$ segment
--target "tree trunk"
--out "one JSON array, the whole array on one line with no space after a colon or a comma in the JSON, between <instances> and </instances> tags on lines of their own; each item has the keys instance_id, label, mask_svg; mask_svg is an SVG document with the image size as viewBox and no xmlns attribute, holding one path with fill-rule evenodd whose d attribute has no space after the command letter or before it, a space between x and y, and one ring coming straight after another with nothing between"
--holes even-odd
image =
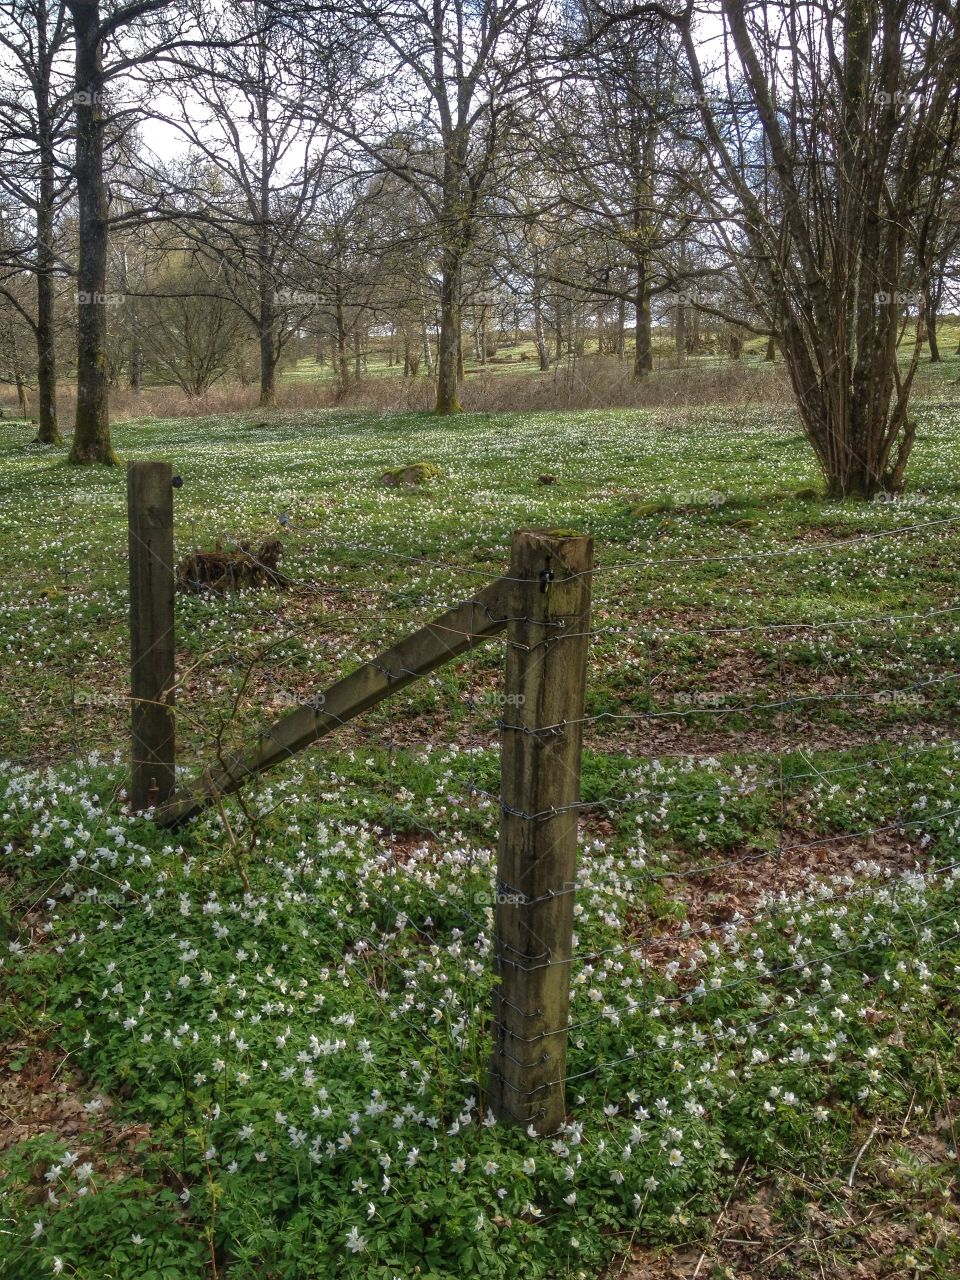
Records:
<instances>
[{"instance_id":1,"label":"tree trunk","mask_svg":"<svg viewBox=\"0 0 960 1280\"><path fill-rule=\"evenodd\" d=\"M541 291L541 285L539 281L535 281L534 288L533 303L535 344L537 348L540 371L547 372L550 368L550 358L546 338Z\"/></svg>"},{"instance_id":2,"label":"tree trunk","mask_svg":"<svg viewBox=\"0 0 960 1280\"><path fill-rule=\"evenodd\" d=\"M443 206L440 223L441 244L440 329L438 344L436 413L445 415L462 412L458 387L464 376L464 363L461 308L463 264L472 236L472 200L467 173L467 160L469 144L469 126L459 123L454 130L444 132Z\"/></svg>"},{"instance_id":3,"label":"tree trunk","mask_svg":"<svg viewBox=\"0 0 960 1280\"><path fill-rule=\"evenodd\" d=\"M35 331L37 348L38 442L56 445L62 444L58 423L56 398L57 388L54 275L56 261L53 242L54 230L55 170L49 122L45 117L40 122L40 166L37 214L37 322Z\"/></svg>"},{"instance_id":4,"label":"tree trunk","mask_svg":"<svg viewBox=\"0 0 960 1280\"><path fill-rule=\"evenodd\" d=\"M774 362L776 358L776 343L773 335L769 335L765 355L765 362Z\"/></svg>"},{"instance_id":5,"label":"tree trunk","mask_svg":"<svg viewBox=\"0 0 960 1280\"><path fill-rule=\"evenodd\" d=\"M595 316L595 325L597 341L597 355L613 354L615 343L612 326L606 305L597 309Z\"/></svg>"},{"instance_id":6,"label":"tree trunk","mask_svg":"<svg viewBox=\"0 0 960 1280\"><path fill-rule=\"evenodd\" d=\"M104 118L104 84L98 0L68 0L75 31L76 63L75 81L76 101L75 173L78 216L78 336L76 421L69 461L80 464L101 463L115 465L118 461L111 443L107 374L107 308L108 202L103 170Z\"/></svg>"},{"instance_id":7,"label":"tree trunk","mask_svg":"<svg viewBox=\"0 0 960 1280\"><path fill-rule=\"evenodd\" d=\"M123 310L123 327L129 337L128 356L129 369L128 386L134 393L139 394L142 386L143 355L139 306L138 302L130 297L126 250L119 255L120 285L124 297ZM124 367L122 359L111 371L111 386L118 385L119 375Z\"/></svg>"},{"instance_id":8,"label":"tree trunk","mask_svg":"<svg viewBox=\"0 0 960 1280\"><path fill-rule=\"evenodd\" d=\"M925 306L925 317L926 333L930 356L930 362L939 364L942 360L938 343L937 327L938 323L938 311L932 302L928 301Z\"/></svg>"},{"instance_id":9,"label":"tree trunk","mask_svg":"<svg viewBox=\"0 0 960 1280\"><path fill-rule=\"evenodd\" d=\"M363 364L363 354L362 337L358 319L354 329L353 343L354 353L354 378L355 384L359 384L362 380L364 371Z\"/></svg>"},{"instance_id":10,"label":"tree trunk","mask_svg":"<svg viewBox=\"0 0 960 1280\"><path fill-rule=\"evenodd\" d=\"M624 358L626 349L626 299L620 298L617 304L617 308L614 352L619 360Z\"/></svg>"},{"instance_id":11,"label":"tree trunk","mask_svg":"<svg viewBox=\"0 0 960 1280\"><path fill-rule=\"evenodd\" d=\"M421 307L421 331L424 363L426 376L432 378L434 374L434 365L431 344L427 324L425 307Z\"/></svg>"},{"instance_id":12,"label":"tree trunk","mask_svg":"<svg viewBox=\"0 0 960 1280\"><path fill-rule=\"evenodd\" d=\"M675 330L675 351L678 364L682 366L685 362L687 337L686 308L682 302L676 305Z\"/></svg>"},{"instance_id":13,"label":"tree trunk","mask_svg":"<svg viewBox=\"0 0 960 1280\"><path fill-rule=\"evenodd\" d=\"M861 368L843 358L816 372L811 369L806 335L800 325L788 318L786 330L779 341L790 376L804 429L826 479L828 497L870 500L882 492L899 493L903 488L905 468L915 440L915 424L906 417L907 397L901 392L890 406L891 371L884 369L887 362L883 351L871 351L867 368ZM863 384L880 387L880 393L873 398L857 389ZM903 377L908 389L916 363L917 345L911 370Z\"/></svg>"},{"instance_id":14,"label":"tree trunk","mask_svg":"<svg viewBox=\"0 0 960 1280\"><path fill-rule=\"evenodd\" d=\"M578 310L572 298L569 304L569 315L568 319L569 331L569 342L575 360L582 358L584 354L586 337L582 323L578 315Z\"/></svg>"},{"instance_id":15,"label":"tree trunk","mask_svg":"<svg viewBox=\"0 0 960 1280\"><path fill-rule=\"evenodd\" d=\"M440 330L438 348L436 413L446 415L462 411L459 396L458 380L462 373L461 329L460 316L460 298L462 267L461 255L457 249L448 247L443 257L440 293Z\"/></svg>"},{"instance_id":16,"label":"tree trunk","mask_svg":"<svg viewBox=\"0 0 960 1280\"><path fill-rule=\"evenodd\" d=\"M338 296L335 308L336 336L336 356L337 398L339 399L346 393L349 383L349 366L347 352L347 333L344 316L344 310L342 302Z\"/></svg>"},{"instance_id":17,"label":"tree trunk","mask_svg":"<svg viewBox=\"0 0 960 1280\"><path fill-rule=\"evenodd\" d=\"M268 283L262 289L260 298L259 317L260 379L260 392L259 403L261 407L269 407L276 404L276 357L275 338L276 314L273 299L273 286Z\"/></svg>"},{"instance_id":18,"label":"tree trunk","mask_svg":"<svg viewBox=\"0 0 960 1280\"><path fill-rule=\"evenodd\" d=\"M481 306L479 312L476 323L474 336L477 361L481 366L485 366L486 362L486 309Z\"/></svg>"},{"instance_id":19,"label":"tree trunk","mask_svg":"<svg viewBox=\"0 0 960 1280\"><path fill-rule=\"evenodd\" d=\"M275 292L271 266L270 223L270 189L266 176L261 176L260 217L258 248L258 276L259 310L258 333L260 353L260 394L259 403L262 408L276 405L276 381L277 347L276 340L277 318ZM266 175L269 139L265 130L261 142L263 156L261 164L261 174Z\"/></svg>"},{"instance_id":20,"label":"tree trunk","mask_svg":"<svg viewBox=\"0 0 960 1280\"><path fill-rule=\"evenodd\" d=\"M135 337L130 358L130 373L129 386L134 393L139 394L142 388L143 354L143 349L138 337Z\"/></svg>"},{"instance_id":21,"label":"tree trunk","mask_svg":"<svg viewBox=\"0 0 960 1280\"><path fill-rule=\"evenodd\" d=\"M270 97L262 82L262 65L261 61L261 83L257 97L258 129L260 144L259 187L254 208L258 226L257 256L258 268L258 334L260 357L260 387L259 406L267 408L276 405L276 370L279 356L278 325L272 220L272 174L270 114ZM258 32L258 48L261 59L266 56L265 36Z\"/></svg>"},{"instance_id":22,"label":"tree trunk","mask_svg":"<svg viewBox=\"0 0 960 1280\"><path fill-rule=\"evenodd\" d=\"M635 346L634 377L641 378L653 370L651 313L647 278L646 263L645 259L638 259L636 266L636 287L634 300L635 314Z\"/></svg>"},{"instance_id":23,"label":"tree trunk","mask_svg":"<svg viewBox=\"0 0 960 1280\"><path fill-rule=\"evenodd\" d=\"M832 471L827 477L827 496L834 499L857 499L869 501L882 492L899 493L903 486L903 475L913 443L913 430L902 438L899 450L893 467L889 465L889 450L885 450L879 439L855 442L849 437L837 442Z\"/></svg>"},{"instance_id":24,"label":"tree trunk","mask_svg":"<svg viewBox=\"0 0 960 1280\"><path fill-rule=\"evenodd\" d=\"M8 332L11 369L17 396L20 417L25 419L29 417L29 403L21 357L19 344L14 326L14 318L11 316L11 324Z\"/></svg>"}]
</instances>

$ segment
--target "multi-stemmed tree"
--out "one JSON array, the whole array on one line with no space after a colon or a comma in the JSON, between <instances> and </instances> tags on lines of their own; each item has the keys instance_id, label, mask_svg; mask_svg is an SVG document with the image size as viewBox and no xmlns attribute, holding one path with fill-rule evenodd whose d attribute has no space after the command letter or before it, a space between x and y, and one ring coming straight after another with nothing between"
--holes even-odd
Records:
<instances>
[{"instance_id":1,"label":"multi-stemmed tree","mask_svg":"<svg viewBox=\"0 0 960 1280\"><path fill-rule=\"evenodd\" d=\"M721 6L728 48L726 84L705 75L689 11L678 19L712 164L723 184L723 205L715 210L734 264L775 331L789 371L803 426L834 496L868 497L900 489L916 432L907 407L923 340L921 323L906 367L898 359L905 301L914 299L911 260L922 260L929 216L941 199L950 166L939 162L955 145L960 104L960 8L949 0L833 0L826 4L775 3L756 10L741 0L724 0ZM730 230L731 209L736 211L736 231Z\"/></svg>"}]
</instances>

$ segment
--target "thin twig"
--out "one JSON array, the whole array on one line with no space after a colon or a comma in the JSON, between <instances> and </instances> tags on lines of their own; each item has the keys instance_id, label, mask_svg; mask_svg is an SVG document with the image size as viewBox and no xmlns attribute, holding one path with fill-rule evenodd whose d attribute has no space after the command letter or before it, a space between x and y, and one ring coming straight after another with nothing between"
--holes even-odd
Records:
<instances>
[{"instance_id":1,"label":"thin twig","mask_svg":"<svg viewBox=\"0 0 960 1280\"><path fill-rule=\"evenodd\" d=\"M859 1164L866 1150L878 1131L880 1122L876 1122L866 1140L861 1147L856 1156L847 1179L847 1186L852 1188L856 1172Z\"/></svg>"}]
</instances>

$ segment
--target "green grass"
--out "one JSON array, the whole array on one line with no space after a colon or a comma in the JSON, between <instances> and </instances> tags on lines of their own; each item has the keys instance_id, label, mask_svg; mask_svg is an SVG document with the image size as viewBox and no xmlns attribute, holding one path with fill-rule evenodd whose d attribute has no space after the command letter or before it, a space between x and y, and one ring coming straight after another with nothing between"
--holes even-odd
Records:
<instances>
[{"instance_id":1,"label":"green grass","mask_svg":"<svg viewBox=\"0 0 960 1280\"><path fill-rule=\"evenodd\" d=\"M241 418L124 426L115 433L122 455L170 457L185 481L175 498L178 554L229 539L281 537L293 590L211 600L180 598L182 661L199 662L184 688L183 747L203 742L212 706L230 704L251 659L269 645L236 720L247 726L265 697L300 697L506 570L512 528L553 525L593 532L601 569L595 584L595 667L589 691L593 711L687 708L680 742L708 729L713 742L743 728L715 712L736 705L828 694L826 708L793 707L790 718L797 733L826 711L849 736L864 736L903 719L902 703L843 699L849 681L868 674L871 694L906 692L922 681L920 719L932 727L948 721L957 704L949 673L957 651L949 616L900 625L882 619L950 607L954 601L955 526L933 525L901 538L872 538L840 549L817 547L912 523L926 525L958 511L954 459L957 412L931 401L917 410L922 425L907 496L901 503L859 507L808 500L819 481L791 414L783 410L461 416L454 429L428 415L278 415L268 429ZM24 448L27 428L6 425L2 435L4 501L0 545L18 566L0 587L0 642L9 658L0 681L0 730L18 758L59 757L64 746L109 744L121 733L125 694L125 479L123 471L75 471L38 449ZM500 659L493 653L442 671L408 696L428 715L425 738L439 719L457 721L478 669L492 682ZM701 635L689 628L725 628L763 623L837 623L862 617L879 621L857 629L855 646L844 627L785 637ZM393 491L380 483L384 471L420 461L436 464L442 476L416 491ZM682 701L704 691L723 699L713 709ZM554 486L537 483L545 471L559 476ZM652 665L650 689L636 674Z\"/></svg>"},{"instance_id":2,"label":"green grass","mask_svg":"<svg viewBox=\"0 0 960 1280\"><path fill-rule=\"evenodd\" d=\"M124 472L70 469L15 424L0 424L0 647L0 799L3 1109L23 1121L1 1156L0 1277L191 1278L371 1276L589 1276L638 1243L677 1246L705 1239L722 1206L764 1194L783 1232L797 1232L815 1198L836 1203L864 1141L850 1213L904 1228L881 1246L851 1226L818 1238L828 1275L863 1258L880 1274L956 1275L955 1155L958 787L956 716L959 409L935 398L916 404L920 430L907 496L893 505L830 504L788 409L428 417L337 412L126 424L115 435L124 458L168 456L185 482L175 495L178 555L228 539L281 537L290 591L178 597L179 759L189 773L287 708L506 570L512 529L549 526L593 533L597 548L584 767L567 1132L552 1142L482 1123L489 1026L502 643L450 664L175 836L123 810L127 653ZM440 474L415 491L384 487L383 471L428 461ZM789 1249L753 1274L822 1274Z\"/></svg>"}]
</instances>

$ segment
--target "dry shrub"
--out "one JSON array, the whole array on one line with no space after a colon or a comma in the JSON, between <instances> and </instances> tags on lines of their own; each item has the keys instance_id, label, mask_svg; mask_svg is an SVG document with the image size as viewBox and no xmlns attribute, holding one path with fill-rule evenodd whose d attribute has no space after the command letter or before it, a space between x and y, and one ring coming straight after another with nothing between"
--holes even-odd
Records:
<instances>
[{"instance_id":1,"label":"dry shrub","mask_svg":"<svg viewBox=\"0 0 960 1280\"><path fill-rule=\"evenodd\" d=\"M464 409L475 412L501 412L697 406L707 404L747 405L752 403L789 401L791 393L785 369L780 362L773 368L745 362L663 369L641 380L633 378L630 362L609 358L588 357L571 366L562 366L546 373L478 369L468 371L460 392ZM428 378L381 377L353 386L338 404L378 411L419 411L431 409L434 401L434 383ZM286 408L310 407L298 404L286 390L282 399Z\"/></svg>"},{"instance_id":2,"label":"dry shrub","mask_svg":"<svg viewBox=\"0 0 960 1280\"><path fill-rule=\"evenodd\" d=\"M664 365L643 380L633 378L631 361L592 355L546 372L506 370L503 365L469 370L461 389L461 401L469 412L491 412L690 407L709 405L746 406L757 403L792 403L792 391L784 364L747 360L718 363L693 360L683 367ZM279 410L306 412L335 407L378 412L423 412L432 408L436 391L432 378L375 376L354 384L339 399L332 381L280 383L277 400ZM220 383L201 398L191 397L175 386L146 387L138 394L124 387L111 390L110 409L112 421L121 422L139 418L176 419L258 411L258 386ZM956 395L956 382L923 376L928 372L922 364L915 390L940 397ZM74 411L75 391L70 384L62 384L58 397L61 428L69 431ZM0 397L3 408L16 408L16 396L6 390Z\"/></svg>"},{"instance_id":3,"label":"dry shrub","mask_svg":"<svg viewBox=\"0 0 960 1280\"><path fill-rule=\"evenodd\" d=\"M698 406L708 404L745 405L761 402L776 402L791 394L784 366L732 361L722 365L691 364L682 368L663 368L640 380L633 376L631 361L605 357L588 357L572 365L563 365L547 373L509 374L481 371L467 377L461 397L465 408L481 411L560 410Z\"/></svg>"},{"instance_id":4,"label":"dry shrub","mask_svg":"<svg viewBox=\"0 0 960 1280\"><path fill-rule=\"evenodd\" d=\"M111 390L110 401L111 418L115 421L124 421L136 418L192 418L249 411L256 406L258 399L257 387L250 386L244 387L234 383L223 383L213 387L202 397L189 396L176 386L150 387L136 393L127 388Z\"/></svg>"}]
</instances>

